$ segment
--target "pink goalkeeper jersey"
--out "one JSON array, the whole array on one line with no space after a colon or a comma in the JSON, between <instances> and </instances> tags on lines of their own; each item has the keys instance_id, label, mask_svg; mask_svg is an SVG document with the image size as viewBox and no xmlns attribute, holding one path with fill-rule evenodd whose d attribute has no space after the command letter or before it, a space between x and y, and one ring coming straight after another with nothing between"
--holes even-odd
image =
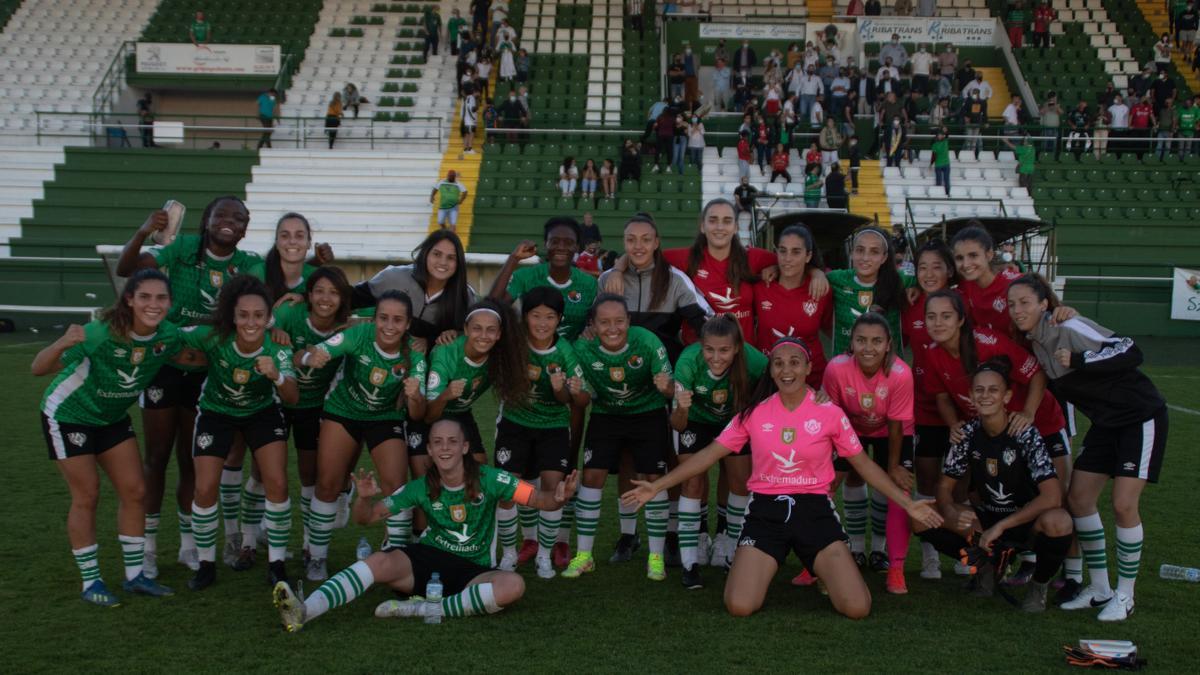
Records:
<instances>
[{"instance_id":1,"label":"pink goalkeeper jersey","mask_svg":"<svg viewBox=\"0 0 1200 675\"><path fill-rule=\"evenodd\" d=\"M911 369L901 360L896 359L886 376L882 368L869 378L864 375L851 355L843 354L836 357L827 365L823 378L824 389L833 402L843 409L849 418L856 433L865 437L888 437L888 421L900 421L903 425L903 434L912 436L914 432L914 382Z\"/></svg>"},{"instance_id":2,"label":"pink goalkeeper jersey","mask_svg":"<svg viewBox=\"0 0 1200 675\"><path fill-rule=\"evenodd\" d=\"M862 452L862 447L848 419L841 409L831 403L816 404L811 388L806 394L804 402L795 410L787 410L777 393L760 404L746 417L735 416L715 441L734 452L739 452L750 442L752 462L752 473L747 482L748 488L756 494L770 495L791 494L827 494L835 477L833 463L835 451L839 457L850 457Z\"/></svg>"}]
</instances>

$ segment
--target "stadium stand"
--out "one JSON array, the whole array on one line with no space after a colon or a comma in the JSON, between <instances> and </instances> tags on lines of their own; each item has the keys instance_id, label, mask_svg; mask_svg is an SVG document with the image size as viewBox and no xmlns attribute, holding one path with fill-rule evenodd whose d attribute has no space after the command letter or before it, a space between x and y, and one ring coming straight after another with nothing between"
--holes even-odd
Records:
<instances>
[{"instance_id":1,"label":"stadium stand","mask_svg":"<svg viewBox=\"0 0 1200 675\"><path fill-rule=\"evenodd\" d=\"M1104 4L1116 21L1119 28L1128 41L1135 57L1141 64L1153 60L1153 44L1165 33L1169 33L1168 7L1175 8L1177 3L1165 3L1152 0L1104 0ZM1194 55L1195 45L1172 51L1168 75L1175 81L1178 91L1182 94L1200 92L1200 73L1192 67L1191 59Z\"/></svg>"},{"instance_id":2,"label":"stadium stand","mask_svg":"<svg viewBox=\"0 0 1200 675\"><path fill-rule=\"evenodd\" d=\"M2 31L7 24L9 20L21 4L21 0L0 0L0 31Z\"/></svg>"},{"instance_id":3,"label":"stadium stand","mask_svg":"<svg viewBox=\"0 0 1200 675\"><path fill-rule=\"evenodd\" d=\"M64 150L60 147L29 146L4 148L4 161L0 163L0 258L11 256L7 241L21 234L20 221L33 215L33 201L44 197L43 183L54 179L54 165L64 162Z\"/></svg>"}]
</instances>

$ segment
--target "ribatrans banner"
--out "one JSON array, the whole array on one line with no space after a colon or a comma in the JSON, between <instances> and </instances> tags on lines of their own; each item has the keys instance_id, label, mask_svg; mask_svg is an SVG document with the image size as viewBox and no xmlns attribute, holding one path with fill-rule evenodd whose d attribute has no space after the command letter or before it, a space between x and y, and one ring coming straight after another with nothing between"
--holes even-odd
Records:
<instances>
[{"instance_id":1,"label":"ribatrans banner","mask_svg":"<svg viewBox=\"0 0 1200 675\"><path fill-rule=\"evenodd\" d=\"M1194 269L1174 268L1173 274L1171 310L1171 319L1200 321L1200 270Z\"/></svg>"},{"instance_id":2,"label":"ribatrans banner","mask_svg":"<svg viewBox=\"0 0 1200 675\"><path fill-rule=\"evenodd\" d=\"M774 40L805 40L805 24L742 24L720 23L701 23L699 27L699 38L706 39L722 39L739 40L743 39Z\"/></svg>"},{"instance_id":3,"label":"ribatrans banner","mask_svg":"<svg viewBox=\"0 0 1200 675\"><path fill-rule=\"evenodd\" d=\"M857 19L858 34L862 42L882 42L890 40L893 34L897 34L903 42L949 43L961 46L991 46L995 44L996 34L996 21L992 18L977 19L951 18L868 17Z\"/></svg>"},{"instance_id":4,"label":"ribatrans banner","mask_svg":"<svg viewBox=\"0 0 1200 675\"><path fill-rule=\"evenodd\" d=\"M184 43L137 43L136 48L137 72L142 73L221 75L278 75L280 68L280 47L276 45L251 45L219 44L196 46Z\"/></svg>"}]
</instances>

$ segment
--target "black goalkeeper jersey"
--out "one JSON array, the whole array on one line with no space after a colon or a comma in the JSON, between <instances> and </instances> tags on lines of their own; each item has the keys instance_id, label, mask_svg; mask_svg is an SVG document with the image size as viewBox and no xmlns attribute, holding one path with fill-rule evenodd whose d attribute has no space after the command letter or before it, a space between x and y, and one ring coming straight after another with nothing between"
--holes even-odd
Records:
<instances>
[{"instance_id":1,"label":"black goalkeeper jersey","mask_svg":"<svg viewBox=\"0 0 1200 675\"><path fill-rule=\"evenodd\" d=\"M943 474L958 480L970 472L970 489L980 497L979 508L997 516L1004 517L1021 509L1039 494L1038 485L1043 481L1057 477L1054 467L1040 435L1033 425L1015 437L1005 432L993 437L984 430L980 419L976 418L967 423L962 430L964 437L962 442L952 445L946 457L943 468Z\"/></svg>"}]
</instances>

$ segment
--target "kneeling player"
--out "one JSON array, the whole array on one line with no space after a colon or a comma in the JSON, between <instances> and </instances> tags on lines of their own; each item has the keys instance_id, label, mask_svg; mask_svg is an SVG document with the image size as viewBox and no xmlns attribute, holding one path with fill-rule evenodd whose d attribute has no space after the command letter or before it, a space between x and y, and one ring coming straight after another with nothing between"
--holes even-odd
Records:
<instances>
[{"instance_id":1,"label":"kneeling player","mask_svg":"<svg viewBox=\"0 0 1200 675\"><path fill-rule=\"evenodd\" d=\"M432 463L426 475L410 482L390 497L371 503L381 493L373 476L361 470L355 477L358 495L352 510L355 519L361 526L383 520L403 509L418 507L428 514L429 524L420 542L386 552L377 552L333 576L302 602L284 582L275 585L272 596L286 630L294 632L330 609L351 602L375 583L386 584L398 591L409 594L424 588L434 572L439 574L446 596L435 610L451 618L496 612L520 599L524 592L524 580L516 573L489 569L497 503L509 500L543 510L559 510L575 491L576 475L573 471L553 492L539 491L508 473L475 462L462 424L452 418L435 421L429 432L428 447ZM415 596L406 601L387 600L376 608L376 617L422 617L429 611L423 597Z\"/></svg>"},{"instance_id":2,"label":"kneeling player","mask_svg":"<svg viewBox=\"0 0 1200 675\"><path fill-rule=\"evenodd\" d=\"M1008 433L1009 419L1006 407L1012 396L1008 378L1009 365L1004 358L983 363L974 374L971 387L971 401L980 415L962 427L963 439L950 447L937 490L937 503L946 521L941 528L926 530L918 535L949 556L958 558L964 549L987 551L977 570L976 594L990 596L995 590L996 560L1005 560L1008 551L1034 551L1037 560L1031 583L1021 606L1027 612L1044 612L1048 582L1061 565L1072 540L1072 518L1062 506L1062 488L1041 436L1031 426L1014 436ZM969 480L973 509L960 507L952 496L956 485L963 479Z\"/></svg>"}]
</instances>

